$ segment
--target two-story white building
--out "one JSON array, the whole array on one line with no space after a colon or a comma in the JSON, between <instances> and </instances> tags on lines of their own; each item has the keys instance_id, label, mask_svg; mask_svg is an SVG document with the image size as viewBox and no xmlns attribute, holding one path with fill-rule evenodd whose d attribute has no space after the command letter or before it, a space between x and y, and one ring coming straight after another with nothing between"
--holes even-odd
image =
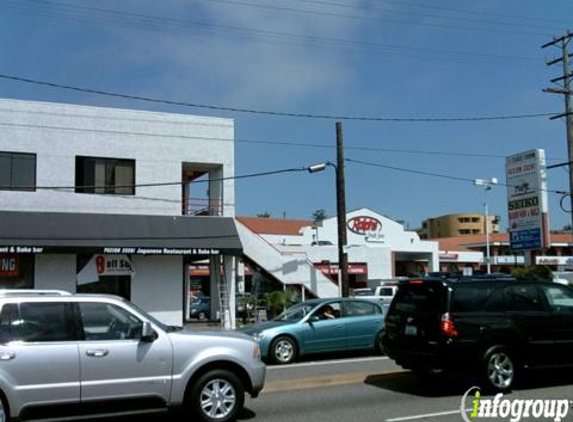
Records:
<instances>
[{"instance_id":1,"label":"two-story white building","mask_svg":"<svg viewBox=\"0 0 573 422\"><path fill-rule=\"evenodd\" d=\"M235 256L241 255L241 245L234 223L234 121L229 119L191 116L187 115L2 99L0 103L0 288L62 289L73 292L114 293L129 299L168 324L181 324L188 316L190 291L199 290L214 297L212 312L222 316L230 326L231 312L217 312L220 295L232 302L234 295ZM188 266L198 262L209 263L211 276L205 286L190 286ZM224 301L224 309L233 309L233 304Z\"/></svg>"}]
</instances>

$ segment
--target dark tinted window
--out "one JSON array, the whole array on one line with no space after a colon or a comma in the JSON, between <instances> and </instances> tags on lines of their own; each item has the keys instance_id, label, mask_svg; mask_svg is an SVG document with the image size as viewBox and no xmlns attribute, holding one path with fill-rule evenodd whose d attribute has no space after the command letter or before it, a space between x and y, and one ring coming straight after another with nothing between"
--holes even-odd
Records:
<instances>
[{"instance_id":1,"label":"dark tinted window","mask_svg":"<svg viewBox=\"0 0 573 422\"><path fill-rule=\"evenodd\" d=\"M379 314L380 312L379 308L375 304L364 302L345 302L345 308L346 312L345 316L353 317L362 316L369 316Z\"/></svg>"},{"instance_id":2,"label":"dark tinted window","mask_svg":"<svg viewBox=\"0 0 573 422\"><path fill-rule=\"evenodd\" d=\"M126 159L105 158L95 157L84 157L78 156L76 159L76 192L81 193L112 194L135 195L135 161Z\"/></svg>"},{"instance_id":3,"label":"dark tinted window","mask_svg":"<svg viewBox=\"0 0 573 422\"><path fill-rule=\"evenodd\" d=\"M539 292L536 286L530 285L519 286L517 285L508 287L508 311L527 312L533 312L544 311L543 306Z\"/></svg>"},{"instance_id":4,"label":"dark tinted window","mask_svg":"<svg viewBox=\"0 0 573 422\"><path fill-rule=\"evenodd\" d=\"M504 299L504 293L503 288L490 285L486 286L482 285L475 285L473 286L460 286L456 288L453 294L452 308L452 312L478 312L482 311L493 312L503 312L505 308Z\"/></svg>"},{"instance_id":5,"label":"dark tinted window","mask_svg":"<svg viewBox=\"0 0 573 422\"><path fill-rule=\"evenodd\" d=\"M34 191L36 186L36 155L23 153L0 152L0 190L9 190Z\"/></svg>"},{"instance_id":6,"label":"dark tinted window","mask_svg":"<svg viewBox=\"0 0 573 422\"><path fill-rule=\"evenodd\" d=\"M31 302L20 304L21 332L21 336L20 340L28 342L68 341L75 339L73 327L68 318L68 305L62 302L46 303L37 303Z\"/></svg>"},{"instance_id":7,"label":"dark tinted window","mask_svg":"<svg viewBox=\"0 0 573 422\"><path fill-rule=\"evenodd\" d=\"M445 289L442 285L425 283L427 284L413 285L409 285L400 287L393 301L393 309L397 311L411 312L430 313L440 312L442 300L441 295L445 293Z\"/></svg>"}]
</instances>

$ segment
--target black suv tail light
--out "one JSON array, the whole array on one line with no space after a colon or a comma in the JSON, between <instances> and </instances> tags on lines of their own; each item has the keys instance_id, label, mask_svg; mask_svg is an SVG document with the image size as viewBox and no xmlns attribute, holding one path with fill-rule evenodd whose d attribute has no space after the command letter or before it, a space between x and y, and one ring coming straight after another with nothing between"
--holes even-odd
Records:
<instances>
[{"instance_id":1,"label":"black suv tail light","mask_svg":"<svg viewBox=\"0 0 573 422\"><path fill-rule=\"evenodd\" d=\"M453 319L450 314L451 313L446 313L442 315L442 316L440 324L440 329L443 334L448 337L457 337L458 333L455 327L455 323Z\"/></svg>"}]
</instances>

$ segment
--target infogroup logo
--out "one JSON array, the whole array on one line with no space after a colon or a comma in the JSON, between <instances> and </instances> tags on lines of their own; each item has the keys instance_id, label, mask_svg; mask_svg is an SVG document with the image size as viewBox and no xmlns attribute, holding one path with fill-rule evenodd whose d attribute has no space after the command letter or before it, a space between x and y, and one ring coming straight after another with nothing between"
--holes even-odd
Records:
<instances>
[{"instance_id":1,"label":"infogroup logo","mask_svg":"<svg viewBox=\"0 0 573 422\"><path fill-rule=\"evenodd\" d=\"M556 422L562 421L568 414L570 407L570 400L566 399L505 399L503 394L499 393L492 399L482 398L479 387L471 387L462 397L460 408L462 419L466 422L475 422L480 418L498 418L507 419L511 422L519 422L525 419L549 420ZM471 406L467 407L469 397L471 400Z\"/></svg>"}]
</instances>

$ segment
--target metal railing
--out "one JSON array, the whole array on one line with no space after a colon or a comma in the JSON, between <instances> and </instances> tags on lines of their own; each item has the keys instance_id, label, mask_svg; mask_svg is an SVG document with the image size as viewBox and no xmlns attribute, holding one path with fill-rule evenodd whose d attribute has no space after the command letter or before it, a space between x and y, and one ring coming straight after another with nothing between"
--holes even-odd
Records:
<instances>
[{"instance_id":1,"label":"metal railing","mask_svg":"<svg viewBox=\"0 0 573 422\"><path fill-rule=\"evenodd\" d=\"M183 201L182 208L182 215L201 216L223 216L223 205L222 200L218 199L208 198L187 198Z\"/></svg>"}]
</instances>

